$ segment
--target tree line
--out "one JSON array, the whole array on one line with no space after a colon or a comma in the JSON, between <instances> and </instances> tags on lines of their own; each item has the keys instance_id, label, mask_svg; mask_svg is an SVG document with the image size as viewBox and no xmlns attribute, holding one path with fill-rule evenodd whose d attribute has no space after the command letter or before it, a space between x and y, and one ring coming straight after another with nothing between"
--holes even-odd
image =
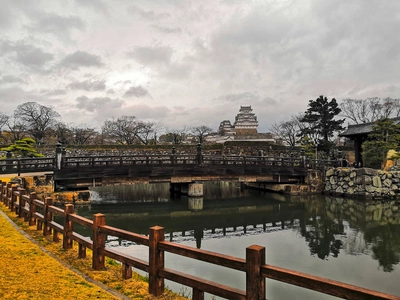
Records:
<instances>
[{"instance_id":1,"label":"tree line","mask_svg":"<svg viewBox=\"0 0 400 300\"><path fill-rule=\"evenodd\" d=\"M391 130L387 131L387 127L394 129L395 124L389 119L400 116L400 99L387 98L345 99L339 104L334 97L329 101L327 97L321 96L314 100L310 100L308 104L307 110L303 113L292 115L288 121L284 121L273 124L270 129L281 141L290 147L294 147L299 145L304 148L309 156L317 156L320 158L332 157L336 148L335 138L340 131L344 130L343 124L346 120L351 124L358 124L373 123L379 120L387 125L384 129L381 124L372 128L376 134L370 133L369 142L364 144L365 149L364 154L369 159L371 152L370 148L374 143L378 136L382 136L382 130L387 133L391 131L386 140L392 139L397 135ZM380 159L386 155L387 151L378 151ZM393 142L389 142L391 149L395 149ZM378 149L374 145L373 149Z\"/></svg>"},{"instance_id":2,"label":"tree line","mask_svg":"<svg viewBox=\"0 0 400 300\"><path fill-rule=\"evenodd\" d=\"M36 102L27 102L18 106L11 115L0 112L0 128L1 132L0 137L2 144L11 144L29 137L38 145L54 144L59 142L65 145L108 144L142 144L147 145L151 144L164 143L180 144L185 140L190 140L194 143L198 142L203 143L205 136L212 134L212 129L206 125L192 126L184 126L178 129L167 128L163 123L146 121L141 120L132 115L109 119L105 120L100 130L89 124L76 124L63 122L60 115L54 108L42 105Z\"/></svg>"}]
</instances>

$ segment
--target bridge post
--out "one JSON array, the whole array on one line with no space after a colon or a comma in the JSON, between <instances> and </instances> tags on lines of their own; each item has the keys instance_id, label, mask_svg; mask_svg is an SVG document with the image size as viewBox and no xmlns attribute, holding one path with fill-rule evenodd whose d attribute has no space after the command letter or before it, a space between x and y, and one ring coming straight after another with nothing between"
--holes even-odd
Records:
<instances>
[{"instance_id":1,"label":"bridge post","mask_svg":"<svg viewBox=\"0 0 400 300\"><path fill-rule=\"evenodd\" d=\"M155 226L150 228L149 237L149 293L155 296L160 296L164 291L164 279L158 275L160 269L164 268L164 251L160 251L158 248L158 242L164 241L164 228L159 226Z\"/></svg>"},{"instance_id":2,"label":"bridge post","mask_svg":"<svg viewBox=\"0 0 400 300\"><path fill-rule=\"evenodd\" d=\"M265 264L265 247L257 245L253 245L246 248L246 299L250 300L257 299L265 299L265 280L261 273L261 266Z\"/></svg>"},{"instance_id":3,"label":"bridge post","mask_svg":"<svg viewBox=\"0 0 400 300\"><path fill-rule=\"evenodd\" d=\"M300 152L301 152L301 158L302 164L301 162L302 166L302 167L306 167L306 163L305 150L302 148Z\"/></svg>"},{"instance_id":4,"label":"bridge post","mask_svg":"<svg viewBox=\"0 0 400 300\"><path fill-rule=\"evenodd\" d=\"M56 163L56 169L61 170L62 153L61 143L57 143L56 148L56 155L55 159Z\"/></svg>"},{"instance_id":5,"label":"bridge post","mask_svg":"<svg viewBox=\"0 0 400 300\"><path fill-rule=\"evenodd\" d=\"M197 157L196 155L197 161L197 165L201 165L203 162L202 151L202 147L201 143L198 143L196 149L197 147Z\"/></svg>"},{"instance_id":6,"label":"bridge post","mask_svg":"<svg viewBox=\"0 0 400 300\"><path fill-rule=\"evenodd\" d=\"M172 154L171 157L171 164L174 165L176 160L175 153L176 155L176 148L174 147L172 147L171 154Z\"/></svg>"},{"instance_id":7,"label":"bridge post","mask_svg":"<svg viewBox=\"0 0 400 300\"><path fill-rule=\"evenodd\" d=\"M6 153L6 169L7 171L11 171L13 166L12 165L12 152L8 150Z\"/></svg>"}]
</instances>

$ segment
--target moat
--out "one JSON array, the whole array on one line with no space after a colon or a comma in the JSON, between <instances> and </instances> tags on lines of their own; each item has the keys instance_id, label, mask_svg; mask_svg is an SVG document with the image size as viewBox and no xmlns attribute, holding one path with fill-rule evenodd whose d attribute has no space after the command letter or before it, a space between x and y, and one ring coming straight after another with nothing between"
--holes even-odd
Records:
<instances>
[{"instance_id":1,"label":"moat","mask_svg":"<svg viewBox=\"0 0 400 300\"><path fill-rule=\"evenodd\" d=\"M400 296L398 281L400 273L400 221L399 202L361 202L343 198L318 195L312 196L292 196L260 192L241 188L239 184L220 182L222 183L207 183L204 188L204 198L191 198L170 195L168 184L152 184L98 187L92 189L92 196L96 198L90 206L77 207L77 214L90 217L96 212L106 213L106 224L147 235L149 227L156 225L165 227L165 239L186 245L244 258L246 247L255 244L265 246L267 250L266 261L270 264L332 279ZM172 254L166 254L166 266L214 281L240 288L245 288L245 275L235 271L179 257ZM270 280L266 280L267 299L335 299L332 297ZM108 247L118 247L119 251L147 260L148 248L108 237ZM166 285L176 291L183 291L181 286L167 281Z\"/></svg>"}]
</instances>

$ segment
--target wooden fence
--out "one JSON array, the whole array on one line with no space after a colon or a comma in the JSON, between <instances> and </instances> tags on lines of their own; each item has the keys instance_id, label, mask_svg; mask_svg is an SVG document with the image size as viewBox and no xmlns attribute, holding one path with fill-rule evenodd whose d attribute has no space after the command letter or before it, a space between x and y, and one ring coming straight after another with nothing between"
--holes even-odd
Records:
<instances>
[{"instance_id":1,"label":"wooden fence","mask_svg":"<svg viewBox=\"0 0 400 300\"><path fill-rule=\"evenodd\" d=\"M44 236L53 236L53 241L59 241L59 236L62 235L64 249L72 248L72 242L78 243L78 258L85 258L87 248L92 249L92 267L96 270L105 270L105 256L114 259L121 263L123 278L128 280L132 275L132 267L149 273L149 292L156 296L161 295L164 291L164 278L188 286L192 288L192 299L204 299L204 293L208 293L228 299L265 299L265 278L268 278L346 299L400 299L400 297L370 290L340 282L266 264L265 247L253 245L246 248L246 258L243 259L173 243L164 240L164 227L155 226L150 228L148 237L106 225L106 219L104 214L95 214L92 221L74 213L74 206L70 204L65 205L64 209L53 206L51 198L47 198L42 201L38 199L36 193L27 194L25 190L13 184L0 182L1 201L31 226L36 224L37 230L42 230ZM164 267L164 252L172 253L193 259L229 268L246 273L246 290L241 290ZM106 247L105 248L106 235L111 235L128 241L147 246L149 250L148 262ZM93 230L91 239L74 232L74 224L80 224ZM53 218L55 215L63 217L63 224L56 223Z\"/></svg>"}]
</instances>

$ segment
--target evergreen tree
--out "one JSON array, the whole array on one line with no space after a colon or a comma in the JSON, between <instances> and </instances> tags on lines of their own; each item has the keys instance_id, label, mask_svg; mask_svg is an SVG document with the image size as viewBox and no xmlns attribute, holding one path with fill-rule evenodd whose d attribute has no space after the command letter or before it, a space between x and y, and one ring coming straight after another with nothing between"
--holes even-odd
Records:
<instances>
[{"instance_id":1,"label":"evergreen tree","mask_svg":"<svg viewBox=\"0 0 400 300\"><path fill-rule=\"evenodd\" d=\"M34 147L35 141L31 138L24 138L20 140L18 140L12 144L7 147L0 149L0 150L4 151L8 151L12 152L13 156L16 157L20 157L24 158L29 157L44 157L44 155L37 152L37 151Z\"/></svg>"},{"instance_id":2,"label":"evergreen tree","mask_svg":"<svg viewBox=\"0 0 400 300\"><path fill-rule=\"evenodd\" d=\"M393 150L397 151L399 149L400 137L400 124L394 124L393 120L386 118L384 118L376 121L372 128L372 132L368 136L368 141L363 143L363 157L364 165L369 167L378 169L385 165L387 158L387 154L389 150Z\"/></svg>"},{"instance_id":3,"label":"evergreen tree","mask_svg":"<svg viewBox=\"0 0 400 300\"><path fill-rule=\"evenodd\" d=\"M308 108L300 122L307 124L301 130L300 136L316 137L317 149L324 152L328 155L333 145L333 143L329 140L334 136L334 132L343 130L342 126L344 119L338 120L334 118L339 115L341 111L335 98L330 101L325 97L321 95L320 97L315 100L309 100Z\"/></svg>"}]
</instances>

